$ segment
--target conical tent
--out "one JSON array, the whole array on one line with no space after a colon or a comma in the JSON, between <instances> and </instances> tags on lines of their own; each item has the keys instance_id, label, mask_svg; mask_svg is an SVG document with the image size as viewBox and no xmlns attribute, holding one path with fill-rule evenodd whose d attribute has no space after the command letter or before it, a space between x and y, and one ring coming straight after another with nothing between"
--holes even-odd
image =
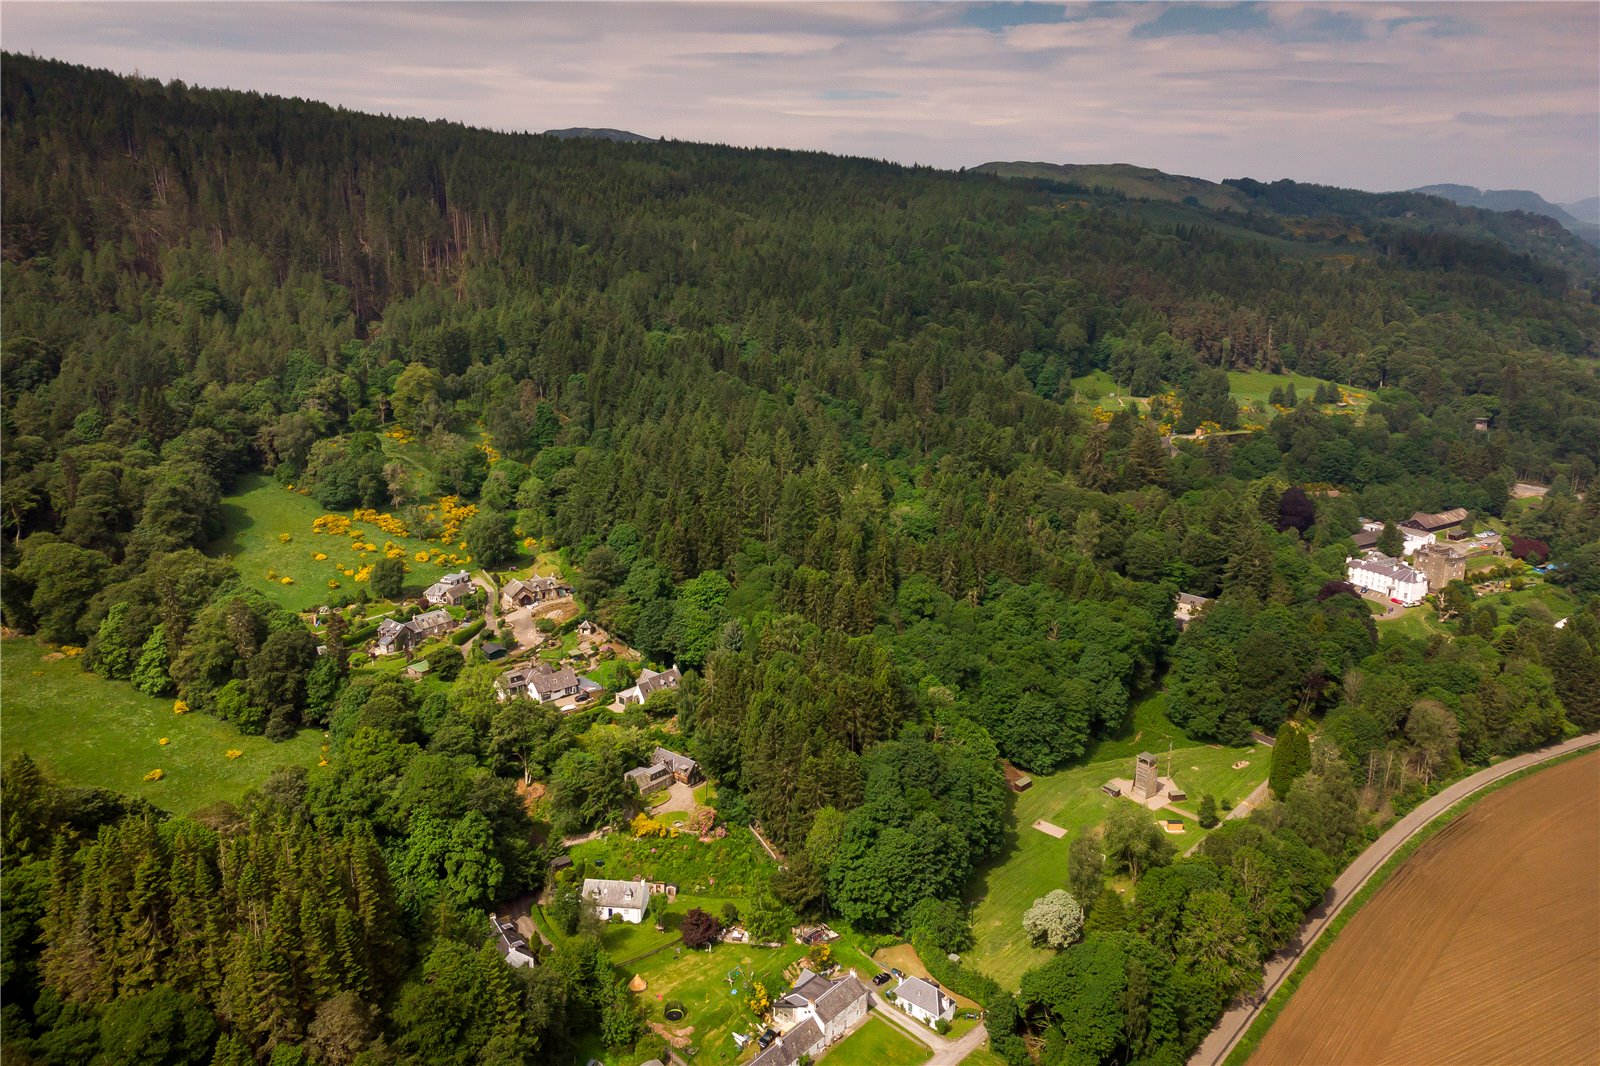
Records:
<instances>
[{"instance_id":1,"label":"conical tent","mask_svg":"<svg viewBox=\"0 0 1600 1066\"><path fill-rule=\"evenodd\" d=\"M648 985L642 975L636 974L629 984L629 990L636 993L644 991Z\"/></svg>"}]
</instances>

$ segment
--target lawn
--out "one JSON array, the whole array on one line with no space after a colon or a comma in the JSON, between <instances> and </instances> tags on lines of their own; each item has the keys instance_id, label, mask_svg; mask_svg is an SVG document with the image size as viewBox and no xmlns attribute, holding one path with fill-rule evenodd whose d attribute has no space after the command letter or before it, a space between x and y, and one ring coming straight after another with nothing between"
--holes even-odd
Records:
<instances>
[{"instance_id":1,"label":"lawn","mask_svg":"<svg viewBox=\"0 0 1600 1066\"><path fill-rule=\"evenodd\" d=\"M1071 379L1071 384L1081 403L1089 407L1099 406L1106 411L1117 411L1129 408L1137 410L1141 407L1136 401L1141 400L1148 404L1148 397L1130 397L1106 371L1097 369L1088 374Z\"/></svg>"},{"instance_id":2,"label":"lawn","mask_svg":"<svg viewBox=\"0 0 1600 1066\"><path fill-rule=\"evenodd\" d=\"M1013 818L1000 854L979 871L970 891L976 945L966 960L1010 989L1017 987L1023 972L1051 958L1052 951L1031 946L1021 927L1021 916L1037 897L1065 885L1067 856L1073 838L1100 825L1115 804L1130 802L1105 796L1100 787L1112 777L1131 777L1133 756L1147 749L1160 757L1162 775L1166 776L1170 741L1172 776L1192 799L1184 806L1194 811L1204 791L1236 804L1267 778L1270 768L1270 749L1263 745L1239 748L1197 744L1164 717L1164 698L1156 697L1137 706L1120 734L1097 744L1084 765L1047 775L1033 775L1033 787L1013 797ZM1180 852L1194 846L1207 834L1191 821L1183 835L1169 838ZM1066 837L1056 838L1031 827L1042 819L1068 831ZM1233 762L1248 759L1248 767L1232 770Z\"/></svg>"},{"instance_id":3,"label":"lawn","mask_svg":"<svg viewBox=\"0 0 1600 1066\"><path fill-rule=\"evenodd\" d=\"M0 690L5 725L0 737L0 753L7 757L22 751L72 785L103 787L143 798L169 811L185 815L223 800L235 801L279 767L293 765L314 768L321 759L322 733L308 729L283 744L241 735L229 724L200 713L174 715L172 699L144 696L126 682L110 682L84 670L79 659L44 660L50 650L34 639L18 637L4 640ZM146 783L143 776L159 767L163 779ZM229 761L227 751L240 750L243 756Z\"/></svg>"},{"instance_id":4,"label":"lawn","mask_svg":"<svg viewBox=\"0 0 1600 1066\"><path fill-rule=\"evenodd\" d=\"M773 864L747 827L729 827L728 837L703 843L689 833L670 838L635 838L625 832L617 832L573 847L569 852L574 863L589 862L588 876L624 880L642 878L676 885L681 893L718 900L740 900L747 896L755 883L769 872Z\"/></svg>"},{"instance_id":5,"label":"lawn","mask_svg":"<svg viewBox=\"0 0 1600 1066\"><path fill-rule=\"evenodd\" d=\"M1508 621L1511 610L1518 606L1542 603L1551 613L1554 619L1558 620L1571 614L1576 608L1576 601L1566 589L1541 581L1517 591L1505 591L1484 596L1482 600L1495 606L1503 623Z\"/></svg>"},{"instance_id":6,"label":"lawn","mask_svg":"<svg viewBox=\"0 0 1600 1066\"><path fill-rule=\"evenodd\" d=\"M1322 379L1299 374L1277 374L1264 371L1229 371L1230 393L1242 405L1255 402L1267 407L1271 391L1283 388L1292 382L1299 400L1311 398ZM1340 386L1351 406L1342 410L1360 412L1370 405L1370 393L1347 386Z\"/></svg>"},{"instance_id":7,"label":"lawn","mask_svg":"<svg viewBox=\"0 0 1600 1066\"><path fill-rule=\"evenodd\" d=\"M207 548L209 554L232 558L245 584L263 592L290 610L305 610L328 601L333 592L328 583L336 580L344 593L363 587L349 573L383 558L386 543L404 549L408 569L406 593L416 595L445 572L461 568L451 561L466 556L437 542L388 535L368 523L352 523L351 531L362 530L364 538L314 533L311 523L325 512L315 501L258 474L240 478L237 491L222 500L225 534ZM372 543L376 550L368 552L355 549L356 543ZM417 552L430 552L428 562L415 561ZM282 584L283 577L291 578L291 584ZM317 561L316 554L328 557Z\"/></svg>"},{"instance_id":8,"label":"lawn","mask_svg":"<svg viewBox=\"0 0 1600 1066\"><path fill-rule=\"evenodd\" d=\"M852 1034L829 1050L823 1057L824 1061L844 1066L870 1063L876 1066L915 1066L926 1061L932 1054L931 1049L913 1039L891 1023L869 1013L865 1022Z\"/></svg>"}]
</instances>

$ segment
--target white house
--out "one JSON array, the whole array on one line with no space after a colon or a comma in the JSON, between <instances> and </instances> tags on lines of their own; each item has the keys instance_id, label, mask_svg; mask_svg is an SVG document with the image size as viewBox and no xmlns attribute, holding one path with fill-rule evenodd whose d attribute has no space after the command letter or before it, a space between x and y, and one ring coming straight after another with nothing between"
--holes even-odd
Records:
<instances>
[{"instance_id":1,"label":"white house","mask_svg":"<svg viewBox=\"0 0 1600 1066\"><path fill-rule=\"evenodd\" d=\"M1422 548L1437 543L1437 537L1436 533L1416 529L1406 525L1401 525L1398 530L1403 534L1404 542L1402 553L1402 557L1411 557Z\"/></svg>"},{"instance_id":2,"label":"white house","mask_svg":"<svg viewBox=\"0 0 1600 1066\"><path fill-rule=\"evenodd\" d=\"M1367 557L1347 559L1347 580L1353 585L1363 590L1378 593L1404 606L1414 606L1421 603L1428 591L1428 581L1422 573L1401 562L1378 553L1371 553Z\"/></svg>"},{"instance_id":3,"label":"white house","mask_svg":"<svg viewBox=\"0 0 1600 1066\"><path fill-rule=\"evenodd\" d=\"M469 572L463 571L445 575L425 590L424 598L430 606L451 605L458 605L471 595L472 587Z\"/></svg>"},{"instance_id":4,"label":"white house","mask_svg":"<svg viewBox=\"0 0 1600 1066\"><path fill-rule=\"evenodd\" d=\"M619 692L618 699L621 704L643 704L653 693L678 686L682 679L681 671L675 666L666 671L658 672L647 668L643 669L636 684Z\"/></svg>"},{"instance_id":5,"label":"white house","mask_svg":"<svg viewBox=\"0 0 1600 1066\"><path fill-rule=\"evenodd\" d=\"M532 966L537 961L524 939L519 934L513 922L499 920L496 915L490 914L490 923L495 936L496 948L508 964L514 968L524 968Z\"/></svg>"},{"instance_id":6,"label":"white house","mask_svg":"<svg viewBox=\"0 0 1600 1066\"><path fill-rule=\"evenodd\" d=\"M649 884L643 881L638 882L589 878L583 882L582 899L585 905L590 907L603 922L615 916L633 924L643 923L651 894Z\"/></svg>"},{"instance_id":7,"label":"white house","mask_svg":"<svg viewBox=\"0 0 1600 1066\"><path fill-rule=\"evenodd\" d=\"M932 1027L936 1027L938 1021L952 1021L956 1007L954 1000L944 994L940 988L930 982L918 977L906 977L895 988L895 1000L904 1011Z\"/></svg>"}]
</instances>

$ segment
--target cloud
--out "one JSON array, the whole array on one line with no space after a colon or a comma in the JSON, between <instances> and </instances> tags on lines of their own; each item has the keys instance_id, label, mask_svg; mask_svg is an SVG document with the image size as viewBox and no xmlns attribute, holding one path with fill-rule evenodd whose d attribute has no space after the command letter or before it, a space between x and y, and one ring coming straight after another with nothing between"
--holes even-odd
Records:
<instances>
[{"instance_id":1,"label":"cloud","mask_svg":"<svg viewBox=\"0 0 1600 1066\"><path fill-rule=\"evenodd\" d=\"M1285 177L1379 189L1453 180L1488 188L1530 187L1562 201L1593 195L1600 182L1600 8L1593 4L1257 3L1218 5L996 3L698 4L258 3L39 4L6 2L4 47L163 78L315 98L358 109L459 121L500 129L609 126L686 139L828 150L954 167L995 159L1134 162L1204 177Z\"/></svg>"}]
</instances>

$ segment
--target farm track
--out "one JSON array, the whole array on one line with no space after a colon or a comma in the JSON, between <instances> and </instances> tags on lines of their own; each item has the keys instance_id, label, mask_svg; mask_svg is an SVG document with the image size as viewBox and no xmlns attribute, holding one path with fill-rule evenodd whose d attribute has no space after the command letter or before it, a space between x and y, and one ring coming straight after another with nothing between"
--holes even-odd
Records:
<instances>
[{"instance_id":1,"label":"farm track","mask_svg":"<svg viewBox=\"0 0 1600 1066\"><path fill-rule=\"evenodd\" d=\"M1252 1058L1251 1063L1388 1064L1562 1064L1600 1061L1600 1016L1592 999L1600 977L1600 757L1590 755L1547 770L1481 801L1436 835L1403 864L1346 929L1294 995Z\"/></svg>"}]
</instances>

